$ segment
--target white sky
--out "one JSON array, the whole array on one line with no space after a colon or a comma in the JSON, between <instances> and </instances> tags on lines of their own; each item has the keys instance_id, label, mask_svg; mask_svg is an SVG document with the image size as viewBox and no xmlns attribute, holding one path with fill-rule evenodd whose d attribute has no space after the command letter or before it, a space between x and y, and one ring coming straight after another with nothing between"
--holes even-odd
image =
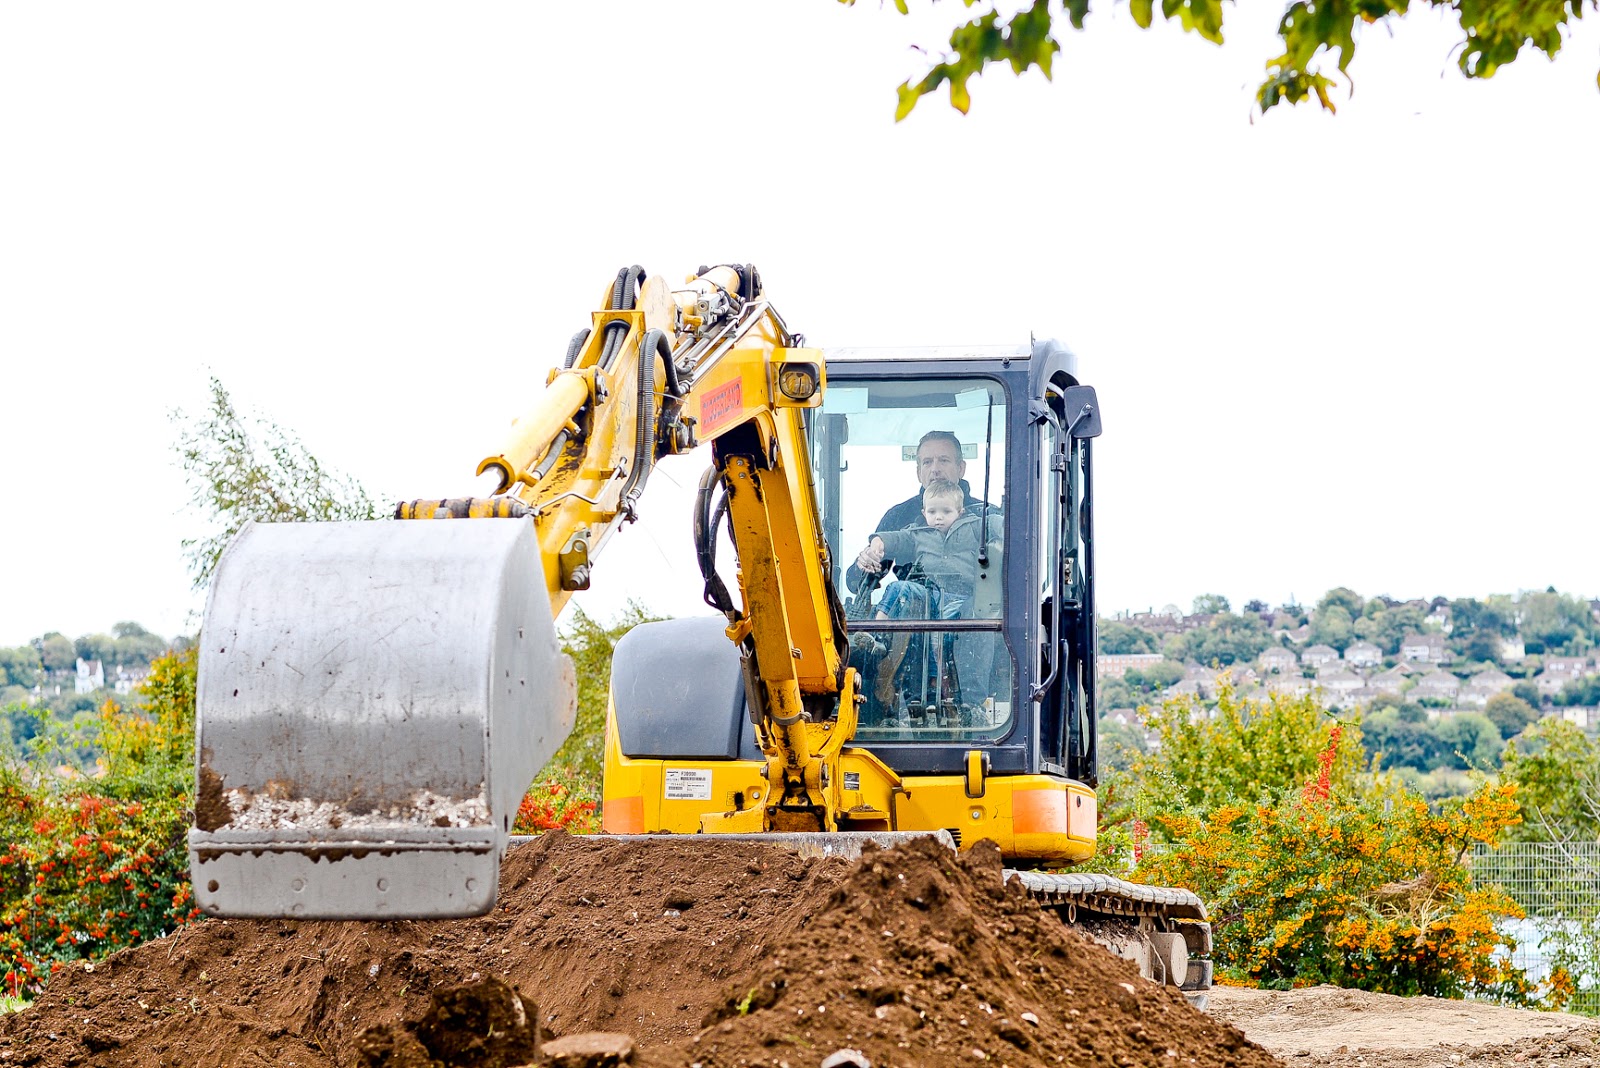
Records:
<instances>
[{"instance_id":1,"label":"white sky","mask_svg":"<svg viewBox=\"0 0 1600 1068\"><path fill-rule=\"evenodd\" d=\"M1336 119L1304 106L1247 121L1280 2L1229 8L1230 44L1219 50L1168 25L1146 34L1104 0L1085 34L1065 32L1055 83L996 71L976 82L970 117L930 99L896 126L893 87L923 64L907 43L938 44L964 8L942 3L913 17L823 0L429 4L375 3L3 5L0 11L0 493L11 509L0 559L0 646L55 629L74 636L132 618L167 636L194 626L179 540L197 530L171 450L170 407L203 408L207 373L384 498L462 493L623 264L678 278L701 262L754 261L786 320L816 344L1012 343L1054 334L1076 349L1106 413L1097 455L1103 610L1188 603L1199 592L1307 602L1337 583L1371 594L1461 596L1534 587L1600 594L1594 545L1600 221L1600 27L1585 19L1556 64L1530 55L1484 84L1459 78L1438 16L1421 9L1393 36L1369 32ZM661 613L700 612L686 503L699 463L664 464L644 522L611 541L586 606L608 619L631 593Z\"/></svg>"}]
</instances>

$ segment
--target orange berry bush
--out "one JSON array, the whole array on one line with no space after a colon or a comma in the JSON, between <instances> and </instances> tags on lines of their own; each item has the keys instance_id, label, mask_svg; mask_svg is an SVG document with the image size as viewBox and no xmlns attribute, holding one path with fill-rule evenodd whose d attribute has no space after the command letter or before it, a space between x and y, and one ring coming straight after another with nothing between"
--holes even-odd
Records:
<instances>
[{"instance_id":1,"label":"orange berry bush","mask_svg":"<svg viewBox=\"0 0 1600 1068\"><path fill-rule=\"evenodd\" d=\"M189 886L185 840L191 795L193 738L194 652L169 653L154 662L137 711L122 711L108 701L90 729L59 728L40 737L28 755L0 756L0 992L15 999L34 995L51 973L72 962L92 961L172 930L198 916ZM69 749L87 749L96 755L94 771L82 774L60 758Z\"/></svg>"},{"instance_id":2,"label":"orange berry bush","mask_svg":"<svg viewBox=\"0 0 1600 1068\"><path fill-rule=\"evenodd\" d=\"M1493 845L1521 819L1515 785L1483 781L1471 796L1432 804L1388 775L1362 770L1358 723L1337 723L1307 698L1242 699L1226 687L1215 710L1176 700L1146 716L1164 743L1154 755L1133 762L1134 799L1125 816L1135 832L1147 825L1151 844L1135 852L1134 878L1145 883L1188 886L1206 901L1213 926L1218 981L1279 988L1326 983L1403 995L1468 996L1557 1007L1564 1001L1558 982L1540 991L1508 959L1514 944L1496 925L1523 912L1502 890L1475 886L1464 860L1476 845ZM1194 780L1195 769L1219 769L1208 779Z\"/></svg>"}]
</instances>

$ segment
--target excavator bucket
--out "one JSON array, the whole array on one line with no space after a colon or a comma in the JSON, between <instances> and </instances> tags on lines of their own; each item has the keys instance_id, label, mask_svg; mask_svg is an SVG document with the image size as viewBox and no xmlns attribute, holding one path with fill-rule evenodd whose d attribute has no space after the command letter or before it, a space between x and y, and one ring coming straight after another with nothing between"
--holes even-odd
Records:
<instances>
[{"instance_id":1,"label":"excavator bucket","mask_svg":"<svg viewBox=\"0 0 1600 1068\"><path fill-rule=\"evenodd\" d=\"M199 640L196 821L189 834L190 869L198 905L211 915L337 919L454 917L485 914L494 904L500 862L527 784L572 730L576 696L571 661L559 650L531 519L250 524L230 543L215 572Z\"/></svg>"}]
</instances>

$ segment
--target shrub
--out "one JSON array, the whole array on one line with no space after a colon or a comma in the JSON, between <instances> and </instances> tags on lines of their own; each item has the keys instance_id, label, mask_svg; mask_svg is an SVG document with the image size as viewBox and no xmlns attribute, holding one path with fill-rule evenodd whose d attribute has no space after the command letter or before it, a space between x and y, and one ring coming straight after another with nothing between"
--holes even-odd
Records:
<instances>
[{"instance_id":1,"label":"shrub","mask_svg":"<svg viewBox=\"0 0 1600 1068\"><path fill-rule=\"evenodd\" d=\"M1472 842L1493 842L1504 827L1518 819L1513 787L1485 785L1468 798L1434 811L1418 796L1402 790L1364 795L1326 792L1314 781L1312 788L1258 805L1223 805L1201 816L1167 812L1156 819L1177 842L1174 850L1146 855L1136 874L1142 881L1186 884L1206 900L1213 913L1214 958L1223 979L1251 985L1292 986L1327 983L1396 994L1458 997L1470 994L1516 1003L1527 1003L1535 991L1498 949L1515 947L1494 926L1500 917L1521 917L1521 910L1500 890L1473 887L1461 856Z\"/></svg>"},{"instance_id":2,"label":"shrub","mask_svg":"<svg viewBox=\"0 0 1600 1068\"><path fill-rule=\"evenodd\" d=\"M1404 995L1477 996L1528 1004L1540 994L1507 959L1512 942L1495 929L1501 917L1521 917L1520 908L1498 889L1475 887L1462 858L1477 842L1491 845L1521 819L1515 785L1482 782L1471 795L1432 805L1393 777L1360 770L1361 746L1356 727L1331 720L1309 699L1243 700L1225 689L1212 716L1197 715L1187 702L1170 702L1150 717L1163 742L1157 753L1135 764L1128 830L1136 846L1153 837L1164 848L1135 850L1137 881L1190 887L1205 901L1211 914L1218 979L1244 985L1282 987L1326 983ZM1554 1007L1563 1000L1559 984L1552 983L1543 1000Z\"/></svg>"},{"instance_id":3,"label":"shrub","mask_svg":"<svg viewBox=\"0 0 1600 1068\"><path fill-rule=\"evenodd\" d=\"M31 757L0 763L0 934L0 977L7 997L30 997L51 973L71 962L92 960L165 933L198 916L189 886L184 832L189 821L194 730L194 652L158 657L141 692L142 709L124 712L108 701L91 727L57 727L33 740ZM75 750L97 753L94 774L79 774L60 758Z\"/></svg>"}]
</instances>

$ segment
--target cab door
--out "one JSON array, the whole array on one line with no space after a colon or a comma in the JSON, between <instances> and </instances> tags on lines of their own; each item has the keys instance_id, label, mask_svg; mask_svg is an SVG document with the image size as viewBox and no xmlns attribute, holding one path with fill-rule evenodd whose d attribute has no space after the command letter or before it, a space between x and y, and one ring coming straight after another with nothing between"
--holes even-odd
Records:
<instances>
[{"instance_id":1,"label":"cab door","mask_svg":"<svg viewBox=\"0 0 1600 1068\"><path fill-rule=\"evenodd\" d=\"M1041 769L1094 786L1097 782L1096 677L1096 637L1092 516L1092 440L1100 431L1098 406L1092 386L1050 388L1036 418L1036 573L1039 577L1039 682L1032 689L1039 706Z\"/></svg>"}]
</instances>

